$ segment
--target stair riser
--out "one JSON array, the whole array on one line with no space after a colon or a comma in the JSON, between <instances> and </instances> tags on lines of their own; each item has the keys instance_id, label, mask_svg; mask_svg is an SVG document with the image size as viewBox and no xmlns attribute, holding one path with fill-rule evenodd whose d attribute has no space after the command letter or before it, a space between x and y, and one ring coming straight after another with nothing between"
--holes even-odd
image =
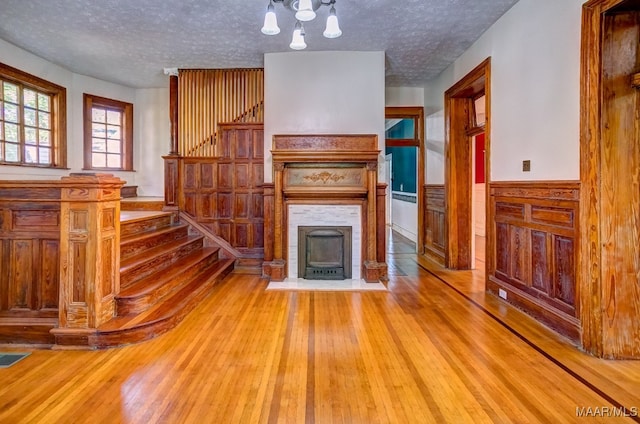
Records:
<instances>
[{"instance_id":1,"label":"stair riser","mask_svg":"<svg viewBox=\"0 0 640 424\"><path fill-rule=\"evenodd\" d=\"M126 272L121 272L121 287L124 288L136 281L162 269L168 268L168 267L181 258L203 247L203 243L202 238L198 238L174 250L168 251L149 259L149 260L137 266L127 269Z\"/></svg>"},{"instance_id":2,"label":"stair riser","mask_svg":"<svg viewBox=\"0 0 640 424\"><path fill-rule=\"evenodd\" d=\"M142 220L128 222L121 224L121 238L129 235L166 227L172 224L173 219L171 215L162 215L164 216L155 217Z\"/></svg>"},{"instance_id":3,"label":"stair riser","mask_svg":"<svg viewBox=\"0 0 640 424\"><path fill-rule=\"evenodd\" d=\"M143 312L156 303L160 301L167 295L171 293L175 290L190 282L193 277L200 273L205 272L215 266L218 260L218 256L217 252L213 252L196 264L190 267L180 274L178 278L173 279L152 292L136 298L117 298L116 303L117 311L117 315L122 316L130 314L139 313Z\"/></svg>"},{"instance_id":4,"label":"stair riser","mask_svg":"<svg viewBox=\"0 0 640 424\"><path fill-rule=\"evenodd\" d=\"M133 256L145 250L162 244L171 242L187 236L188 232L188 227L184 226L180 226L175 228L172 232L165 232L157 234L152 237L146 237L142 239L129 241L121 243L120 252L121 260L124 260Z\"/></svg>"},{"instance_id":5,"label":"stair riser","mask_svg":"<svg viewBox=\"0 0 640 424\"><path fill-rule=\"evenodd\" d=\"M121 211L162 211L164 207L164 202L157 201L138 201L123 200L121 203Z\"/></svg>"}]
</instances>

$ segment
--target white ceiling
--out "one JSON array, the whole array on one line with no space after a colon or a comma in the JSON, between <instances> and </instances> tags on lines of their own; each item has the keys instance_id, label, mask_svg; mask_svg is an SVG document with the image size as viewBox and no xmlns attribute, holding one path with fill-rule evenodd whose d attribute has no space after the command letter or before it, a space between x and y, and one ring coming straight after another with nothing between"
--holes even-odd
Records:
<instances>
[{"instance_id":1,"label":"white ceiling","mask_svg":"<svg viewBox=\"0 0 640 424\"><path fill-rule=\"evenodd\" d=\"M77 73L137 88L166 86L163 68L224 68L263 67L263 53L287 51L295 21L293 15L280 4L275 4L281 34L267 37L260 32L268 0L0 0L0 38ZM305 24L307 50L386 51L386 86L420 86L436 76L465 51L476 39L518 0L336 0L335 4L343 36L332 41L321 36L329 7L321 7L315 20Z\"/></svg>"}]
</instances>

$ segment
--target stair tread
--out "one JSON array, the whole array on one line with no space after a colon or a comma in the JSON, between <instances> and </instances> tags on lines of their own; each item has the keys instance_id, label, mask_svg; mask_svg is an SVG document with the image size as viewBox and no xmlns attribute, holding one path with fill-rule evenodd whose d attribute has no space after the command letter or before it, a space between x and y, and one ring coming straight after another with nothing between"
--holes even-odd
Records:
<instances>
[{"instance_id":1,"label":"stair tread","mask_svg":"<svg viewBox=\"0 0 640 424\"><path fill-rule=\"evenodd\" d=\"M209 256L214 254L219 251L219 247L205 247L186 256L173 263L169 269L164 269L145 277L133 283L129 286L121 290L117 297L121 299L138 297L146 294L163 285L168 281L178 276L184 272L184 269L195 265Z\"/></svg>"},{"instance_id":2,"label":"stair tread","mask_svg":"<svg viewBox=\"0 0 640 424\"><path fill-rule=\"evenodd\" d=\"M206 276L204 272L197 275L187 283L144 312L120 317L115 317L98 328L98 333L118 332L145 327L173 317L183 309L190 301L192 296L198 295L200 287L206 284L205 280L216 278L231 266L233 266L234 259L219 259L212 267L206 270Z\"/></svg>"},{"instance_id":3,"label":"stair tread","mask_svg":"<svg viewBox=\"0 0 640 424\"><path fill-rule=\"evenodd\" d=\"M159 211L122 211L120 215L120 220L121 224L123 224L141 221L148 220L154 218L163 217L168 216L169 218L172 214L171 212Z\"/></svg>"},{"instance_id":4,"label":"stair tread","mask_svg":"<svg viewBox=\"0 0 640 424\"><path fill-rule=\"evenodd\" d=\"M152 229L140 232L134 233L121 237L120 246L147 239L156 236L180 230L188 226L188 224L182 223L174 223L169 226L161 228L156 229Z\"/></svg>"},{"instance_id":5,"label":"stair tread","mask_svg":"<svg viewBox=\"0 0 640 424\"><path fill-rule=\"evenodd\" d=\"M179 248L203 239L205 237L198 235L189 235L167 243L163 243L127 258L121 261L121 265L120 270L121 274L131 269L143 264L149 260L149 258L153 257L166 252L170 252Z\"/></svg>"}]
</instances>

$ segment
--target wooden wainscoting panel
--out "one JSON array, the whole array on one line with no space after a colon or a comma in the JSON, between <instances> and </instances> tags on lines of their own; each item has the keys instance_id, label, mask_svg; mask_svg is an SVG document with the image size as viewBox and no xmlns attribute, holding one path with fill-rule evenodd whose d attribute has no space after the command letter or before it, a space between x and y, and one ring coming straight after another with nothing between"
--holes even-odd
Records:
<instances>
[{"instance_id":1,"label":"wooden wainscoting panel","mask_svg":"<svg viewBox=\"0 0 640 424\"><path fill-rule=\"evenodd\" d=\"M219 144L216 151L221 156L211 157L196 157L182 158L184 181L182 189L182 209L190 218L235 249L233 255L238 253L252 257L262 257L264 249L264 210L262 192L264 166L263 129L262 124L218 124Z\"/></svg>"},{"instance_id":2,"label":"wooden wainscoting panel","mask_svg":"<svg viewBox=\"0 0 640 424\"><path fill-rule=\"evenodd\" d=\"M60 280L59 272L60 254L60 189L58 181L0 181L0 343L36 343L49 344L53 342L53 338L48 331L57 324Z\"/></svg>"},{"instance_id":3,"label":"wooden wainscoting panel","mask_svg":"<svg viewBox=\"0 0 640 424\"><path fill-rule=\"evenodd\" d=\"M424 185L423 192L425 208L424 244L424 250L426 254L444 266L446 244L445 239L446 232L445 227L446 223L445 206L445 190L444 185L431 185Z\"/></svg>"},{"instance_id":4,"label":"wooden wainscoting panel","mask_svg":"<svg viewBox=\"0 0 640 424\"><path fill-rule=\"evenodd\" d=\"M549 239L544 231L531 230L531 237L532 287L549 295L552 291L552 278L550 273L551 269L548 244Z\"/></svg>"},{"instance_id":5,"label":"wooden wainscoting panel","mask_svg":"<svg viewBox=\"0 0 640 424\"><path fill-rule=\"evenodd\" d=\"M508 301L517 305L559 331L577 341L579 337L580 328L576 310L576 242L578 234L579 192L579 183L570 181L552 181L548 182L492 182L490 204L493 220L487 247L493 250L493 259L488 265L488 275L487 290L494 293L506 295Z\"/></svg>"},{"instance_id":6,"label":"wooden wainscoting panel","mask_svg":"<svg viewBox=\"0 0 640 424\"><path fill-rule=\"evenodd\" d=\"M574 239L561 236L554 236L553 238L555 243L554 250L555 255L554 260L553 274L554 290L552 294L554 298L564 301L570 307L575 308L576 300L576 265L574 260L576 247Z\"/></svg>"},{"instance_id":7,"label":"wooden wainscoting panel","mask_svg":"<svg viewBox=\"0 0 640 424\"><path fill-rule=\"evenodd\" d=\"M199 163L200 179L199 183L202 189L213 189L217 187L217 167L215 163Z\"/></svg>"}]
</instances>

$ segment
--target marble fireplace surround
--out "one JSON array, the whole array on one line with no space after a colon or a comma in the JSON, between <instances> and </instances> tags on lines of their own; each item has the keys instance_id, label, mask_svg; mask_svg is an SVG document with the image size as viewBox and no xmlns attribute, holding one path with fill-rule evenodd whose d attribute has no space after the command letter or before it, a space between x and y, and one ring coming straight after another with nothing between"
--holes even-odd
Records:
<instances>
[{"instance_id":1,"label":"marble fireplace surround","mask_svg":"<svg viewBox=\"0 0 640 424\"><path fill-rule=\"evenodd\" d=\"M274 176L272 187L265 186L265 261L263 265L263 275L273 281L281 281L296 274L297 259L290 241L298 235L289 235L302 222L310 222L300 212L311 206L317 211L346 213L344 220L338 218L335 222L346 222L359 237L353 237L353 251L358 253L352 256L353 266L358 270L353 273L368 282L376 282L387 279L387 267L385 260L385 209L384 194L386 185L377 183L379 150L377 135L274 135L272 153Z\"/></svg>"}]
</instances>

